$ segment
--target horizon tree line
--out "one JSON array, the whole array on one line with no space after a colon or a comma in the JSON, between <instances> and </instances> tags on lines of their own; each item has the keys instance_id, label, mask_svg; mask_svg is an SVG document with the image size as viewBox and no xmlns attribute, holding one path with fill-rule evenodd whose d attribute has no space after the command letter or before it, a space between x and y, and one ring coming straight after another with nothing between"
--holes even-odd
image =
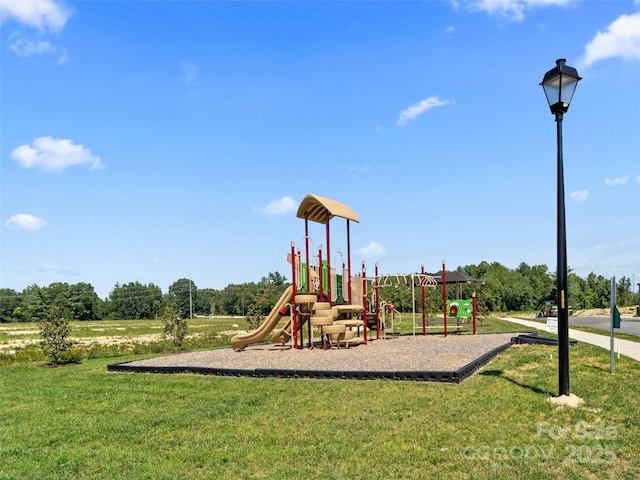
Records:
<instances>
[{"instance_id":1,"label":"horizon tree line","mask_svg":"<svg viewBox=\"0 0 640 480\"><path fill-rule=\"evenodd\" d=\"M184 278L177 279L165 293L154 283L144 284L137 281L124 284L116 283L107 298L101 299L91 284L82 282L75 284L56 282L46 287L34 284L27 287L21 292L6 288L0 289L0 323L15 322L35 322L45 317L51 305L62 306L66 320L100 320L152 319L160 317L165 307L175 305L184 319L196 315L224 315L245 316L249 308L266 316L286 287L288 279L278 272L271 272L257 282L231 284L220 290L209 288L198 288L192 280ZM477 283L461 284L458 292L462 298L470 298L474 291L477 296L479 311L483 313L509 311L536 311L544 301L556 299L555 273L549 271L546 265L530 266L523 262L516 269L510 269L497 262L491 263L484 261L477 265L460 266L457 270L478 279ZM569 272L569 302L574 310L609 307L610 299L610 279L591 273L584 278ZM391 303L402 312L413 309L411 288L380 288L380 298ZM624 276L615 284L618 306L632 306L639 302L630 279ZM442 308L442 289L426 288L427 312L439 312ZM447 288L447 298L454 299L457 293L454 288Z\"/></svg>"}]
</instances>

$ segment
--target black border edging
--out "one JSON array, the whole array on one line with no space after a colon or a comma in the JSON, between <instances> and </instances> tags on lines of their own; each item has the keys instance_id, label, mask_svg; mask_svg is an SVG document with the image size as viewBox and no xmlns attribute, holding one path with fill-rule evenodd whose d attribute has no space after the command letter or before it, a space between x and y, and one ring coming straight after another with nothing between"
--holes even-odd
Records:
<instances>
[{"instance_id":1,"label":"black border edging","mask_svg":"<svg viewBox=\"0 0 640 480\"><path fill-rule=\"evenodd\" d=\"M107 365L107 371L120 372L147 373L178 374L189 374L211 375L232 377L283 378L341 379L370 380L380 380L415 381L449 383L460 383L478 370L514 343L515 336L510 342L495 348L455 371L363 371L311 370L269 369L258 368L251 369L214 368L189 366L135 366L128 362Z\"/></svg>"},{"instance_id":2,"label":"black border edging","mask_svg":"<svg viewBox=\"0 0 640 480\"><path fill-rule=\"evenodd\" d=\"M511 339L512 343L517 344L539 344L553 346L558 346L558 339L556 338L542 337L538 336L537 332L531 332L531 333L519 335ZM578 345L576 340L569 340L569 345L572 346Z\"/></svg>"},{"instance_id":3,"label":"black border edging","mask_svg":"<svg viewBox=\"0 0 640 480\"><path fill-rule=\"evenodd\" d=\"M489 362L499 354L507 349L513 344L513 340L503 345L495 348L484 354L456 371L455 374L458 383L467 378Z\"/></svg>"}]
</instances>

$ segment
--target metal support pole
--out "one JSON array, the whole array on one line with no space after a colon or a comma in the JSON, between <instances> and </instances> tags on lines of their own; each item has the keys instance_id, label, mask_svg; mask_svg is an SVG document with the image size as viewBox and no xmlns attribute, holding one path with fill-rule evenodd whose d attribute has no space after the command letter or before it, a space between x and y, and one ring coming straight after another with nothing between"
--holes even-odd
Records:
<instances>
[{"instance_id":1,"label":"metal support pole","mask_svg":"<svg viewBox=\"0 0 640 480\"><path fill-rule=\"evenodd\" d=\"M568 303L567 295L568 291L567 256L566 249L566 230L564 184L563 162L562 127L563 113L558 111L555 116L557 128L557 273L558 337L559 387L559 396L570 395L569 362Z\"/></svg>"},{"instance_id":2,"label":"metal support pole","mask_svg":"<svg viewBox=\"0 0 640 480\"><path fill-rule=\"evenodd\" d=\"M610 373L614 373L615 367L614 344L614 323L616 303L616 284L615 277L611 277L610 310Z\"/></svg>"}]
</instances>

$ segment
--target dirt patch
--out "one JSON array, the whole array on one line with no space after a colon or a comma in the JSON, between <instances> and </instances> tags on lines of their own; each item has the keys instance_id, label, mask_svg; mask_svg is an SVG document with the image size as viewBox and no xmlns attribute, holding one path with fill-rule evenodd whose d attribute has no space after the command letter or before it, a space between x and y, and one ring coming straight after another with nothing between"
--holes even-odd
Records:
<instances>
[{"instance_id":1,"label":"dirt patch","mask_svg":"<svg viewBox=\"0 0 640 480\"><path fill-rule=\"evenodd\" d=\"M141 335L133 337L121 336L108 336L86 337L69 337L74 345L85 346L89 346L93 344L105 345L107 346L112 345L138 343L143 343L158 342L162 340L162 334L150 334L148 335ZM40 337L39 338L29 339L7 340L0 344L0 352L17 348L25 347L31 345L38 345L41 341Z\"/></svg>"},{"instance_id":2,"label":"dirt patch","mask_svg":"<svg viewBox=\"0 0 640 480\"><path fill-rule=\"evenodd\" d=\"M37 335L41 334L39 330L12 330L14 331L9 331L3 332L10 336L32 335Z\"/></svg>"},{"instance_id":3,"label":"dirt patch","mask_svg":"<svg viewBox=\"0 0 640 480\"><path fill-rule=\"evenodd\" d=\"M582 406L585 401L573 394L569 395L564 395L556 397L552 397L547 400L551 403L557 407L563 407L576 408Z\"/></svg>"},{"instance_id":4,"label":"dirt patch","mask_svg":"<svg viewBox=\"0 0 640 480\"><path fill-rule=\"evenodd\" d=\"M160 342L163 338L162 334L146 334L148 335L126 336L109 336L87 337L71 337L72 342L77 345L85 346L89 346L93 344L106 345L106 346L123 344Z\"/></svg>"},{"instance_id":5,"label":"dirt patch","mask_svg":"<svg viewBox=\"0 0 640 480\"><path fill-rule=\"evenodd\" d=\"M129 336L107 336L85 337L77 337L71 336L70 338L74 345L87 347L93 344L105 345L106 346L137 343L139 344L161 342L164 334L159 333L152 334ZM36 345L41 342L41 338L26 339L6 340L0 343L0 353L17 348L24 347L30 345ZM235 331L228 331L219 333L219 337L226 336L230 336L243 332ZM193 338L204 335L206 333L194 333L187 335L187 338Z\"/></svg>"},{"instance_id":6,"label":"dirt patch","mask_svg":"<svg viewBox=\"0 0 640 480\"><path fill-rule=\"evenodd\" d=\"M41 332L38 330L28 330L16 328L4 327L0 327L0 332L4 333L8 335L18 336L19 335L29 335L38 334Z\"/></svg>"},{"instance_id":7,"label":"dirt patch","mask_svg":"<svg viewBox=\"0 0 640 480\"><path fill-rule=\"evenodd\" d=\"M610 310L608 309L588 309L586 310L581 310L574 312L574 316L608 316Z\"/></svg>"},{"instance_id":8,"label":"dirt patch","mask_svg":"<svg viewBox=\"0 0 640 480\"><path fill-rule=\"evenodd\" d=\"M574 316L610 316L610 308L601 308L599 309L593 309L581 310L574 312ZM632 306L633 307L617 307L621 315L635 315L636 307Z\"/></svg>"}]
</instances>

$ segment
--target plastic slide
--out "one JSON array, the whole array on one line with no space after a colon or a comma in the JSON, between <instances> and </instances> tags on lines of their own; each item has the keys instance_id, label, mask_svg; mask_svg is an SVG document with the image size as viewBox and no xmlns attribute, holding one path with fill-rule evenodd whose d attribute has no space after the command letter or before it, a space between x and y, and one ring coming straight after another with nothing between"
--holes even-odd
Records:
<instances>
[{"instance_id":1,"label":"plastic slide","mask_svg":"<svg viewBox=\"0 0 640 480\"><path fill-rule=\"evenodd\" d=\"M279 300L278 300L270 313L259 327L251 332L244 334L235 335L231 340L231 345L234 350L242 350L248 345L262 341L268 335L269 335L279 322L286 311L286 304L292 302L292 295L293 289L290 285L283 293Z\"/></svg>"},{"instance_id":2,"label":"plastic slide","mask_svg":"<svg viewBox=\"0 0 640 480\"><path fill-rule=\"evenodd\" d=\"M275 343L279 343L284 344L290 340L292 336L292 322L291 317L287 322L284 327L273 331L273 335L271 341Z\"/></svg>"}]
</instances>

